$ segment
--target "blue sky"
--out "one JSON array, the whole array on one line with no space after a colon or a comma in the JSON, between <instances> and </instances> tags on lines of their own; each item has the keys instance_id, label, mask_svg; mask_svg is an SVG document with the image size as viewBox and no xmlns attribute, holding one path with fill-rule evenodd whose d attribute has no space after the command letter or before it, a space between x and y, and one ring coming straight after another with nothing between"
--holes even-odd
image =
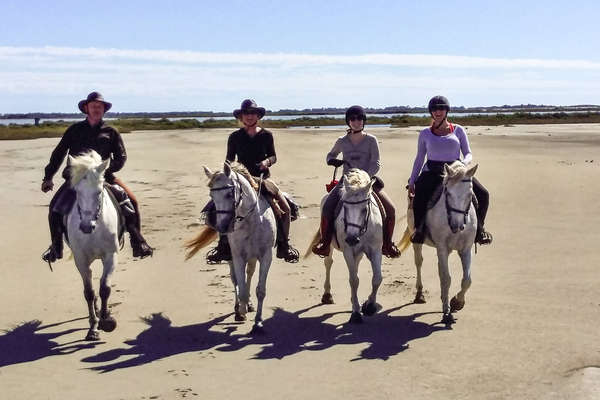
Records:
<instances>
[{"instance_id":1,"label":"blue sky","mask_svg":"<svg viewBox=\"0 0 600 400\"><path fill-rule=\"evenodd\" d=\"M233 110L247 96L269 109L327 107L344 107L356 103L371 107L401 105L422 106L435 94L445 94L453 104L466 106L514 104L599 104L600 85L600 1L543 2L539 1L324 1L133 1L105 2L1 0L0 13L0 112L75 112L77 101L93 90L100 90L114 105L114 111Z\"/></svg>"}]
</instances>

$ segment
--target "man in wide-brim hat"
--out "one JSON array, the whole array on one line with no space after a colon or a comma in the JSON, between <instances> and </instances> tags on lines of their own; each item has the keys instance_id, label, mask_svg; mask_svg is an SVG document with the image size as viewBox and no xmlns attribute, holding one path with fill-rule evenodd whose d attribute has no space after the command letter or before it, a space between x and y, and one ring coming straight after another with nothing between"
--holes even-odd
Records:
<instances>
[{"instance_id":1,"label":"man in wide-brim hat","mask_svg":"<svg viewBox=\"0 0 600 400\"><path fill-rule=\"evenodd\" d=\"M270 192L276 204L272 204L276 215L280 222L281 230L277 236L277 249L276 256L288 262L295 263L299 258L299 252L289 244L289 231L291 220L291 209L290 204L274 182L270 178L270 167L277 162L274 144L273 134L269 131L258 126L258 122L265 114L265 108L257 106L256 102L250 98L241 102L240 108L233 111L233 114L244 126L231 134L228 139L226 160L230 162L236 161L244 165L251 175L258 178L262 175L264 188ZM207 253L207 263L212 264L232 259L226 236L222 235L219 240L219 244Z\"/></svg>"},{"instance_id":2,"label":"man in wide-brim hat","mask_svg":"<svg viewBox=\"0 0 600 400\"><path fill-rule=\"evenodd\" d=\"M127 159L126 151L121 136L116 129L105 124L103 120L104 113L112 107L112 103L105 101L100 93L94 91L78 103L78 108L86 115L86 119L70 126L65 132L59 143L53 151L48 164L45 168L45 173L41 187L42 192L47 192L53 189L53 177L60 167L67 155L76 156L94 150L105 160L110 158L110 164L105 173L105 179L122 205L123 213L126 219L126 227L129 233L134 256L143 258L153 254L153 250L147 243L141 234L141 224L138 204L134 195L114 173L122 169ZM63 248L63 232L62 219L70 210L75 199L69 184L69 166L67 165L62 174L65 181L57 191L50 203L49 221L52 243L48 249L42 256L43 260L50 263L62 258Z\"/></svg>"}]
</instances>

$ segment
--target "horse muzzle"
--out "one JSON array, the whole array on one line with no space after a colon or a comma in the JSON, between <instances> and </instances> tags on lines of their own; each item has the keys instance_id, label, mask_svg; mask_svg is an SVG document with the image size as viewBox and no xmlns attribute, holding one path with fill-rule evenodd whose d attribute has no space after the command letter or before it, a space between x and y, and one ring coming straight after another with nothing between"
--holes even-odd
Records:
<instances>
[{"instance_id":1,"label":"horse muzzle","mask_svg":"<svg viewBox=\"0 0 600 400\"><path fill-rule=\"evenodd\" d=\"M356 236L347 236L345 240L345 241L348 245L352 247L356 245L360 242L360 238Z\"/></svg>"},{"instance_id":2,"label":"horse muzzle","mask_svg":"<svg viewBox=\"0 0 600 400\"><path fill-rule=\"evenodd\" d=\"M92 222L88 223L81 222L79 226L80 231L81 231L85 234L91 234L94 230L96 226L96 221L90 221Z\"/></svg>"}]
</instances>

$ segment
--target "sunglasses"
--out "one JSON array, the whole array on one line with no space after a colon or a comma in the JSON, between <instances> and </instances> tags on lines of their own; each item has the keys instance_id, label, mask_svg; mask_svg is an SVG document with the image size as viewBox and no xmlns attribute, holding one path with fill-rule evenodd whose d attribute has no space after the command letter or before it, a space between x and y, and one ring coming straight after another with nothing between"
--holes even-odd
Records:
<instances>
[{"instance_id":1,"label":"sunglasses","mask_svg":"<svg viewBox=\"0 0 600 400\"><path fill-rule=\"evenodd\" d=\"M241 114L246 115L258 115L258 113L256 111L252 110L246 110L241 112L243 113Z\"/></svg>"},{"instance_id":2,"label":"sunglasses","mask_svg":"<svg viewBox=\"0 0 600 400\"><path fill-rule=\"evenodd\" d=\"M358 115L354 115L349 117L349 121L355 121L359 120L362 121L363 119L363 117Z\"/></svg>"}]
</instances>

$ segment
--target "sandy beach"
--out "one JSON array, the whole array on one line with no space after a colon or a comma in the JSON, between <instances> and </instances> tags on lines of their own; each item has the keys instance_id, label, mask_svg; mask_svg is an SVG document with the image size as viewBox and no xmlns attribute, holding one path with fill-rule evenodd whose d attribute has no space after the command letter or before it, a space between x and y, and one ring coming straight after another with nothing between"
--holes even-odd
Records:
<instances>
[{"instance_id":1,"label":"sandy beach","mask_svg":"<svg viewBox=\"0 0 600 400\"><path fill-rule=\"evenodd\" d=\"M415 267L410 247L399 259L383 261L384 279L377 298L383 309L360 326L347 325L351 309L347 270L342 255L336 252L332 276L333 305L320 305L324 276L323 260L313 256L291 265L274 258L267 284L264 335L250 336L251 322L234 323L233 297L228 265L206 265L203 252L185 263L183 242L199 232L198 216L209 196L202 164L216 170L222 166L229 129L170 131L141 131L123 135L130 159L118 175L131 187L141 203L143 231L156 250L154 258L133 260L128 242L120 253L110 302L119 327L112 333L101 332L101 342L84 342L88 321L81 279L69 255L51 270L39 258L48 245L47 206L52 196L39 191L44 168L59 138L0 142L1 277L0 282L0 394L5 399L265 399L600 399L600 279L598 182L600 175L600 124L469 127L467 131L478 167L477 176L492 195L486 226L495 236L493 245L479 248L472 262L472 286L451 330L441 323L440 291L435 249L425 247L423 275L427 304L414 304ZM319 203L333 170L325 164L325 155L343 130L323 128L273 129L279 162L272 167L273 179L301 204L301 218L291 225L292 242L303 254L318 226ZM397 207L396 242L405 228L406 185L415 152L419 127L367 129L379 138L383 166L380 174ZM370 291L370 267L363 259L359 294L361 303ZM461 262L455 253L451 257L452 295L460 288ZM101 264L95 264L95 277L101 274Z\"/></svg>"}]
</instances>

